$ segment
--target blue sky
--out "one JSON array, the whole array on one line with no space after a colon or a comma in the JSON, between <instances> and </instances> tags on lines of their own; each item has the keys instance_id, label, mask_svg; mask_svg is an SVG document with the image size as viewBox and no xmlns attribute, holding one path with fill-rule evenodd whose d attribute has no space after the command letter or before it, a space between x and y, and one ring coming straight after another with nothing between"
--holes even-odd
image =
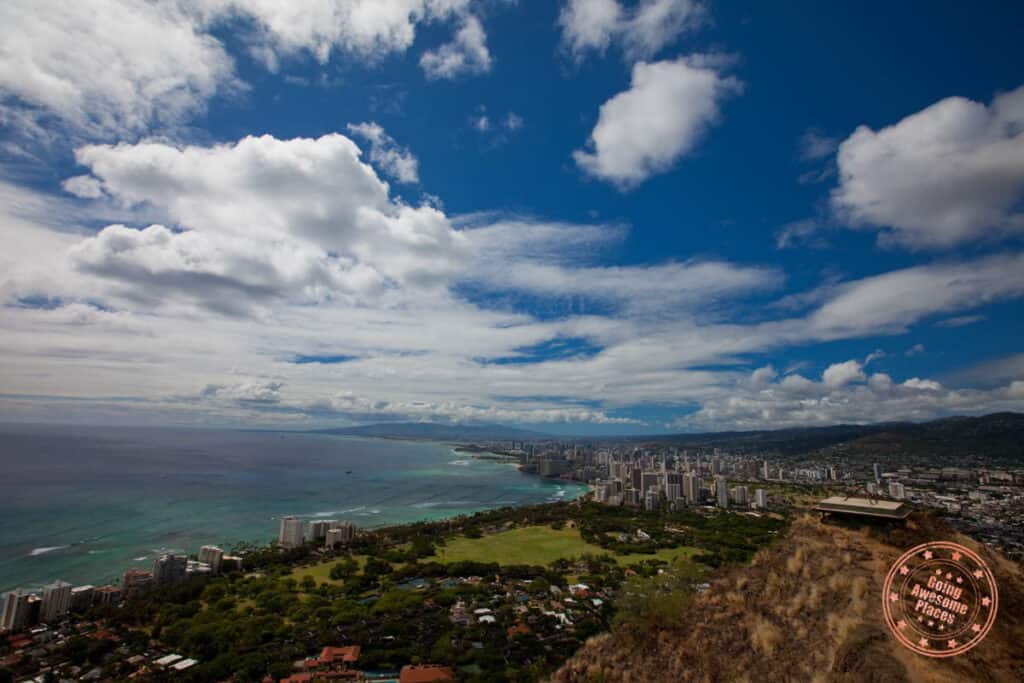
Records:
<instances>
[{"instance_id":1,"label":"blue sky","mask_svg":"<svg viewBox=\"0 0 1024 683\"><path fill-rule=\"evenodd\" d=\"M66 11L12 0L0 12L0 223L6 248L0 256L0 410L7 419L159 424L321 426L392 420L499 422L565 434L736 429L939 417L1024 408L1024 315L1024 90L1020 8L1010 3L721 3L678 0L536 2L497 0L340 0L316 4L214 0L91 0Z\"/></svg>"}]
</instances>

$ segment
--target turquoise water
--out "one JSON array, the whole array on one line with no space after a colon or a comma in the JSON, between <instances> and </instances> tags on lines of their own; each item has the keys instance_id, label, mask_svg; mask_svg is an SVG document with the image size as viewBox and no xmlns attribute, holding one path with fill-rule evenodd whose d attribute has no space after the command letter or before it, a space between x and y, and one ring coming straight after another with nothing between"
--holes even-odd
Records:
<instances>
[{"instance_id":1,"label":"turquoise water","mask_svg":"<svg viewBox=\"0 0 1024 683\"><path fill-rule=\"evenodd\" d=\"M34 588L58 578L77 584L115 581L127 566L150 567L155 554L170 551L193 553L203 544L216 544L228 550L239 541L267 543L276 537L279 517L294 514L309 519L348 519L365 528L452 516L510 505L523 505L574 498L587 490L583 486L525 475L508 463L473 459L442 444L290 433L126 428L0 426L0 592L17 587Z\"/></svg>"}]
</instances>

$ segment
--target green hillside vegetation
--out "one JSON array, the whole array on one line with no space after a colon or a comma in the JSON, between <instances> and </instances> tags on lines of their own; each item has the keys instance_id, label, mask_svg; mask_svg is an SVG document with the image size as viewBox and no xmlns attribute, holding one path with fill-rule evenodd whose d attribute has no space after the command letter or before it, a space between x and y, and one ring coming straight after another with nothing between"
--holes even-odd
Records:
<instances>
[{"instance_id":1,"label":"green hillside vegetation","mask_svg":"<svg viewBox=\"0 0 1024 683\"><path fill-rule=\"evenodd\" d=\"M268 672L278 679L291 672L293 662L317 652L326 645L361 644L360 669L392 671L412 662L433 662L456 667L460 681L525 682L543 680L588 640L622 622L624 613L647 612L676 604L668 592L684 595L723 564L743 563L786 528L785 519L705 509L685 512L624 510L585 502L495 510L450 520L403 525L360 534L349 547L328 552L312 544L294 549L246 547L246 574L196 578L126 603L123 607L95 606L83 617L100 624L131 648L175 652L200 661L188 672L151 672L149 681L261 680ZM124 680L135 668L118 655L103 661L105 680ZM68 654L71 661L85 661L91 649Z\"/></svg>"}]
</instances>

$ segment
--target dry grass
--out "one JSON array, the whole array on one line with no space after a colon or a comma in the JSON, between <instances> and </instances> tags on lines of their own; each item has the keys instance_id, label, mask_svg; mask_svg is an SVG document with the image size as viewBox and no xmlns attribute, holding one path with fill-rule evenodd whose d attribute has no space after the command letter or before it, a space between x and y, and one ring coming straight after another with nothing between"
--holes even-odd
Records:
<instances>
[{"instance_id":1,"label":"dry grass","mask_svg":"<svg viewBox=\"0 0 1024 683\"><path fill-rule=\"evenodd\" d=\"M621 637L594 639L552 678L558 683L591 683L596 672L607 683L630 681L696 683L749 680L848 683L907 680L922 683L977 680L1019 683L1024 677L1024 654L1018 644L1024 640L1024 576L1019 565L993 557L1001 578L1001 629L993 631L978 649L953 661L925 659L899 646L888 633L876 605L885 573L902 548L919 543L918 536L944 533L962 543L978 547L949 530L937 530L924 523L917 528L888 534L825 525L812 518L796 520L786 541L761 552L749 566L727 571L667 628L641 641L642 647L623 647Z\"/></svg>"}]
</instances>

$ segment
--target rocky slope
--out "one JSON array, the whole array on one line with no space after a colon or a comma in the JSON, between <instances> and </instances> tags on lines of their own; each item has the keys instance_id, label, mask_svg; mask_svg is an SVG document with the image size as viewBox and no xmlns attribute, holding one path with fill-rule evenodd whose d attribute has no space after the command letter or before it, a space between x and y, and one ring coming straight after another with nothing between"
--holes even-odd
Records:
<instances>
[{"instance_id":1,"label":"rocky slope","mask_svg":"<svg viewBox=\"0 0 1024 683\"><path fill-rule=\"evenodd\" d=\"M807 517L797 520L786 537L759 554L751 565L727 570L674 619L656 629L635 623L591 640L551 679L558 683L769 681L805 681L847 683L906 681L937 683L973 681L1024 682L1024 574L1021 567L928 517L913 517L906 529L875 530L844 527ZM932 659L907 650L891 636L882 618L881 593L887 570L905 549L930 540L953 540L977 551L993 570L1001 589L998 619L986 639L969 652L948 659Z\"/></svg>"}]
</instances>

